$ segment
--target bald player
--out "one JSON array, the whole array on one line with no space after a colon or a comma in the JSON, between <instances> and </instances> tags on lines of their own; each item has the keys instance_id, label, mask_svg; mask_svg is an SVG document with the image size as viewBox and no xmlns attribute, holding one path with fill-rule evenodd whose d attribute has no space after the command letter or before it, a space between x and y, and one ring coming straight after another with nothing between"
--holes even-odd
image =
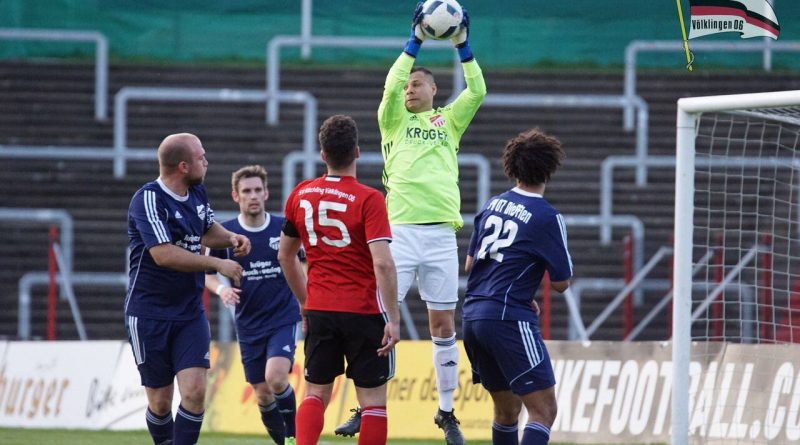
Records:
<instances>
[{"instance_id":1,"label":"bald player","mask_svg":"<svg viewBox=\"0 0 800 445\"><path fill-rule=\"evenodd\" d=\"M163 140L158 149L160 177L142 187L133 195L128 212L128 230L130 257L129 284L125 302L125 326L148 401L146 420L149 431L156 445L196 444L203 420L206 377L209 361L210 330L201 300L205 271L214 270L230 279L238 285L242 275L242 268L237 262L199 254L203 245L213 249L232 248L235 256L247 255L251 249L248 237L228 231L215 221L203 182L208 165L202 143L195 135L183 133L170 135ZM181 400L174 421L171 410L174 388L173 383L176 377Z\"/></svg>"}]
</instances>

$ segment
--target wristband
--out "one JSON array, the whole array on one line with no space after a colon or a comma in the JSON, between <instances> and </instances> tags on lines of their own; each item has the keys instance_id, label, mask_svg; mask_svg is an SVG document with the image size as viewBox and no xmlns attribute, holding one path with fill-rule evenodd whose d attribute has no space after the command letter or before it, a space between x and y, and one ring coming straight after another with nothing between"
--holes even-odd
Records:
<instances>
[{"instance_id":1,"label":"wristband","mask_svg":"<svg viewBox=\"0 0 800 445\"><path fill-rule=\"evenodd\" d=\"M421 46L421 41L412 35L407 42L405 47L404 52L410 56L416 58ZM413 35L413 30L412 33Z\"/></svg>"},{"instance_id":2,"label":"wristband","mask_svg":"<svg viewBox=\"0 0 800 445\"><path fill-rule=\"evenodd\" d=\"M221 295L220 293L222 289L228 287L224 284L219 284L216 289L214 294Z\"/></svg>"},{"instance_id":3,"label":"wristband","mask_svg":"<svg viewBox=\"0 0 800 445\"><path fill-rule=\"evenodd\" d=\"M474 57L470 47L468 41L465 42L457 46L456 46L459 56L461 62L464 63L468 62L474 59Z\"/></svg>"}]
</instances>

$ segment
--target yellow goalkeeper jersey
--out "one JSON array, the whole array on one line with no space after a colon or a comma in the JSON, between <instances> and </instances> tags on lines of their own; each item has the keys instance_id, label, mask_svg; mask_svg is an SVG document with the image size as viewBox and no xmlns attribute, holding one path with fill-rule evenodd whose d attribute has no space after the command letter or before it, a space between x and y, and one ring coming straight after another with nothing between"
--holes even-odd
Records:
<instances>
[{"instance_id":1,"label":"yellow goalkeeper jersey","mask_svg":"<svg viewBox=\"0 0 800 445\"><path fill-rule=\"evenodd\" d=\"M392 66L386 78L383 96L378 111L378 120L381 137L382 154L385 164L382 179L387 192L386 200L389 219L392 224L419 224L441 222L451 222L456 230L464 226L460 213L460 192L458 186L458 169L457 156L461 137L477 111L486 93L486 88L480 67L474 60L462 64L467 87L451 104L427 112L413 113L406 109L404 101L404 87L408 79L415 59L403 53Z\"/></svg>"}]
</instances>

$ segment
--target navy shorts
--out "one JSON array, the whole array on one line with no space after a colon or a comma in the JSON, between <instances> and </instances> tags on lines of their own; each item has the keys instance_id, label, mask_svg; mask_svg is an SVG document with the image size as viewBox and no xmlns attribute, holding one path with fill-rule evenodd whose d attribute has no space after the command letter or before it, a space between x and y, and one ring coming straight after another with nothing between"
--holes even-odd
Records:
<instances>
[{"instance_id":1,"label":"navy shorts","mask_svg":"<svg viewBox=\"0 0 800 445\"><path fill-rule=\"evenodd\" d=\"M537 326L528 322L503 320L474 320L463 322L464 345L472 367L474 384L480 383L490 392L494 392L510 390L517 395L523 395L555 386L555 380L549 355Z\"/></svg>"},{"instance_id":2,"label":"navy shorts","mask_svg":"<svg viewBox=\"0 0 800 445\"><path fill-rule=\"evenodd\" d=\"M141 377L141 385L151 388L160 388L172 384L175 376L181 370L194 367L209 368L210 329L205 314L200 314L196 319L185 321L157 320L130 316L126 317L126 327L136 363Z\"/></svg>"},{"instance_id":3,"label":"navy shorts","mask_svg":"<svg viewBox=\"0 0 800 445\"><path fill-rule=\"evenodd\" d=\"M239 339L239 343L246 381L252 384L265 383L265 372L267 360L274 357L284 357L293 363L296 346L295 338L297 324L288 324L265 333L262 337L254 338L250 337L245 340Z\"/></svg>"}]
</instances>

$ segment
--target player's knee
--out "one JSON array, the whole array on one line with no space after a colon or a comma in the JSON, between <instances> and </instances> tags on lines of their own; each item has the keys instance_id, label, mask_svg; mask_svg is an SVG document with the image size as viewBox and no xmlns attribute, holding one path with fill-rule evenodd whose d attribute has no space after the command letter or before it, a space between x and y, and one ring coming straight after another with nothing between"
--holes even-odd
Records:
<instances>
[{"instance_id":1,"label":"player's knee","mask_svg":"<svg viewBox=\"0 0 800 445\"><path fill-rule=\"evenodd\" d=\"M204 396L192 395L187 395L182 397L180 404L187 410L194 413L201 413L204 409Z\"/></svg>"},{"instance_id":2,"label":"player's knee","mask_svg":"<svg viewBox=\"0 0 800 445\"><path fill-rule=\"evenodd\" d=\"M156 398L149 402L149 408L152 412L158 416L163 416L171 411L171 404L172 400L166 396L161 398Z\"/></svg>"},{"instance_id":3,"label":"player's knee","mask_svg":"<svg viewBox=\"0 0 800 445\"><path fill-rule=\"evenodd\" d=\"M286 388L288 384L288 376L284 375L281 373L268 373L266 376L266 381L269 391L274 394L278 394L283 392Z\"/></svg>"},{"instance_id":4,"label":"player's knee","mask_svg":"<svg viewBox=\"0 0 800 445\"><path fill-rule=\"evenodd\" d=\"M173 392L170 386L156 389L152 388L148 388L147 393L148 406L151 411L158 416L162 416L170 412L172 405L172 400Z\"/></svg>"},{"instance_id":5,"label":"player's knee","mask_svg":"<svg viewBox=\"0 0 800 445\"><path fill-rule=\"evenodd\" d=\"M268 383L263 383L252 385L259 405L265 405L271 402L273 398L273 393L270 389Z\"/></svg>"},{"instance_id":6,"label":"player's knee","mask_svg":"<svg viewBox=\"0 0 800 445\"><path fill-rule=\"evenodd\" d=\"M530 421L536 421L546 426L551 427L555 420L557 413L557 404L553 401L549 401L546 403L540 403L534 406L528 408L528 412Z\"/></svg>"},{"instance_id":7,"label":"player's knee","mask_svg":"<svg viewBox=\"0 0 800 445\"><path fill-rule=\"evenodd\" d=\"M430 330L431 336L435 337L446 338L453 336L455 334L455 330L451 326L447 326L443 324L437 325L431 325Z\"/></svg>"},{"instance_id":8,"label":"player's knee","mask_svg":"<svg viewBox=\"0 0 800 445\"><path fill-rule=\"evenodd\" d=\"M313 397L317 398L322 401L323 405L327 407L329 403L331 398L331 394L330 390L322 386L312 385L314 386L309 385L306 389L305 397Z\"/></svg>"},{"instance_id":9,"label":"player's knee","mask_svg":"<svg viewBox=\"0 0 800 445\"><path fill-rule=\"evenodd\" d=\"M204 381L199 380L188 383L184 388L181 397L182 402L187 409L193 409L197 410L197 406L202 408L204 402L206 385Z\"/></svg>"},{"instance_id":10,"label":"player's knee","mask_svg":"<svg viewBox=\"0 0 800 445\"><path fill-rule=\"evenodd\" d=\"M495 405L494 410L494 421L502 425L508 425L515 424L518 420L521 409L521 407L516 405L507 406L501 405Z\"/></svg>"},{"instance_id":11,"label":"player's knee","mask_svg":"<svg viewBox=\"0 0 800 445\"><path fill-rule=\"evenodd\" d=\"M545 419L547 423L545 425L549 426L548 427L552 426L554 422L557 415L557 407L556 403L548 404L548 408L546 414L546 418Z\"/></svg>"},{"instance_id":12,"label":"player's knee","mask_svg":"<svg viewBox=\"0 0 800 445\"><path fill-rule=\"evenodd\" d=\"M386 386L384 385L374 388L364 388L356 387L356 393L358 401L361 406L386 406Z\"/></svg>"},{"instance_id":13,"label":"player's knee","mask_svg":"<svg viewBox=\"0 0 800 445\"><path fill-rule=\"evenodd\" d=\"M429 328L432 337L449 338L455 334L455 328L454 311L449 311L429 310Z\"/></svg>"}]
</instances>

